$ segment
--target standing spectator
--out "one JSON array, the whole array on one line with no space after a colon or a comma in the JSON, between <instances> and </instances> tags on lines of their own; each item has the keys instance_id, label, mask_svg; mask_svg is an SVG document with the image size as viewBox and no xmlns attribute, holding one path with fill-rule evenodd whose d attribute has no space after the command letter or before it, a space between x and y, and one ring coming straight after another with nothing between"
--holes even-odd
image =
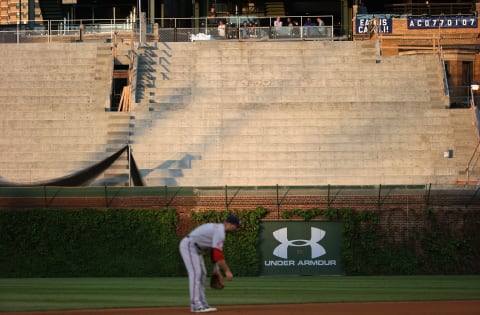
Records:
<instances>
[{"instance_id":1,"label":"standing spectator","mask_svg":"<svg viewBox=\"0 0 480 315\"><path fill-rule=\"evenodd\" d=\"M218 30L218 36L220 39L224 39L226 34L226 26L222 19L220 19L218 23L217 32Z\"/></svg>"},{"instance_id":2,"label":"standing spectator","mask_svg":"<svg viewBox=\"0 0 480 315\"><path fill-rule=\"evenodd\" d=\"M275 35L276 36L280 35L280 32L283 25L283 21L282 23L280 16L277 16L276 20L274 21Z\"/></svg>"},{"instance_id":3,"label":"standing spectator","mask_svg":"<svg viewBox=\"0 0 480 315\"><path fill-rule=\"evenodd\" d=\"M216 16L216 9L213 7L211 7L209 12L208 17L213 18L217 17Z\"/></svg>"},{"instance_id":4,"label":"standing spectator","mask_svg":"<svg viewBox=\"0 0 480 315\"><path fill-rule=\"evenodd\" d=\"M292 36L293 34L293 22L291 18L289 17L287 17L287 25L289 28L289 36Z\"/></svg>"},{"instance_id":5,"label":"standing spectator","mask_svg":"<svg viewBox=\"0 0 480 315\"><path fill-rule=\"evenodd\" d=\"M304 24L304 36L309 37L312 33L312 27L316 26L316 24L312 22L311 18L307 18L307 20Z\"/></svg>"},{"instance_id":6,"label":"standing spectator","mask_svg":"<svg viewBox=\"0 0 480 315\"><path fill-rule=\"evenodd\" d=\"M319 17L317 18L318 28L318 29L320 36L325 36L326 34L326 30L324 21Z\"/></svg>"},{"instance_id":7,"label":"standing spectator","mask_svg":"<svg viewBox=\"0 0 480 315\"><path fill-rule=\"evenodd\" d=\"M225 19L225 23L227 26L231 25L231 14L229 10L226 11Z\"/></svg>"},{"instance_id":8,"label":"standing spectator","mask_svg":"<svg viewBox=\"0 0 480 315\"><path fill-rule=\"evenodd\" d=\"M217 24L216 19L216 11L214 7L211 7L211 8L208 14L207 19L207 25L211 27L216 25Z\"/></svg>"},{"instance_id":9,"label":"standing spectator","mask_svg":"<svg viewBox=\"0 0 480 315\"><path fill-rule=\"evenodd\" d=\"M242 33L242 37L245 39L247 39L249 36L250 35L249 26L246 20L245 22L244 20L241 31Z\"/></svg>"},{"instance_id":10,"label":"standing spectator","mask_svg":"<svg viewBox=\"0 0 480 315\"><path fill-rule=\"evenodd\" d=\"M277 27L281 27L283 26L283 22L281 20L280 16L277 16L276 20L274 22L274 26Z\"/></svg>"}]
</instances>

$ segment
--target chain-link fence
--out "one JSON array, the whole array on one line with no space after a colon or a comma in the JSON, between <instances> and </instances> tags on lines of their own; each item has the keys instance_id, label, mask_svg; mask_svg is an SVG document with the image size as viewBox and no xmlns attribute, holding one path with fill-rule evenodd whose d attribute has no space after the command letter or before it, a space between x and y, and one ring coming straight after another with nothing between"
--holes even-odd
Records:
<instances>
[{"instance_id":1,"label":"chain-link fence","mask_svg":"<svg viewBox=\"0 0 480 315\"><path fill-rule=\"evenodd\" d=\"M49 207L89 207L158 208L176 208L189 210L224 209L236 208L247 209L258 207L268 208L279 215L281 211L288 209L306 208L332 208L351 207L365 209L379 210L401 208L456 207L480 207L480 187L473 185L429 185L411 185L346 186L255 186L181 187L166 186L160 187L60 187L49 186L27 187L0 187L0 208Z\"/></svg>"}]
</instances>

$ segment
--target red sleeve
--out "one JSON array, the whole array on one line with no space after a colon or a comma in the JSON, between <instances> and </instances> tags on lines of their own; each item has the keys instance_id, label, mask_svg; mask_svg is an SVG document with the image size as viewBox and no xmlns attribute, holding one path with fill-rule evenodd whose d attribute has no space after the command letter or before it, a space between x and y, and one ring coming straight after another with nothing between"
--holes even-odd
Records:
<instances>
[{"instance_id":1,"label":"red sleeve","mask_svg":"<svg viewBox=\"0 0 480 315\"><path fill-rule=\"evenodd\" d=\"M222 251L216 248L213 248L211 252L211 258L214 263L220 261L220 260L224 260L224 256Z\"/></svg>"}]
</instances>

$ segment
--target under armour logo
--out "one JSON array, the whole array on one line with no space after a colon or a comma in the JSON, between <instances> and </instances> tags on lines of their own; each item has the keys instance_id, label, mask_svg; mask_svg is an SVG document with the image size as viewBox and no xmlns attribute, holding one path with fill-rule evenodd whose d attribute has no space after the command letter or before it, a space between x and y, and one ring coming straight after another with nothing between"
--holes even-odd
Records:
<instances>
[{"instance_id":1,"label":"under armour logo","mask_svg":"<svg viewBox=\"0 0 480 315\"><path fill-rule=\"evenodd\" d=\"M278 257L286 259L288 258L288 247L291 246L297 247L310 246L311 248L311 258L313 259L321 256L325 254L326 250L318 242L325 236L326 232L320 229L311 226L311 240L304 240L300 239L296 240L289 240L287 234L287 228L282 228L277 230L273 232L273 235L281 244L274 249L273 254Z\"/></svg>"}]
</instances>

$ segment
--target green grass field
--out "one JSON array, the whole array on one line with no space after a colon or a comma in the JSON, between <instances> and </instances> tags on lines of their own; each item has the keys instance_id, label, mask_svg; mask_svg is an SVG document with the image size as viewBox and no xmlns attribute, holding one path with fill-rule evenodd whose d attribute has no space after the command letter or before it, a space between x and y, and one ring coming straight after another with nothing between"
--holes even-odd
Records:
<instances>
[{"instance_id":1,"label":"green grass field","mask_svg":"<svg viewBox=\"0 0 480 315\"><path fill-rule=\"evenodd\" d=\"M290 277L240 277L229 283L224 291L214 291L208 288L207 297L210 303L215 305L262 304L339 302L394 301L457 300L480 300L480 276L385 276L363 277L294 276ZM22 278L20 279L0 279L0 312L11 311L56 310L76 309L181 306L188 305L188 278Z\"/></svg>"}]
</instances>

